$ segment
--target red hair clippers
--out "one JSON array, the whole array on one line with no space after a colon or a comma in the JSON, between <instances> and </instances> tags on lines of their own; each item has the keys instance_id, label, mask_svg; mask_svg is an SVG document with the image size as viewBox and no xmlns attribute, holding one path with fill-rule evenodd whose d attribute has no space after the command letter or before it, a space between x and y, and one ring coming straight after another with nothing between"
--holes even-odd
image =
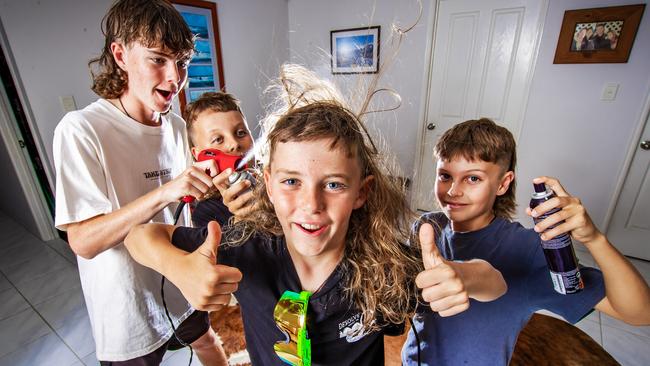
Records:
<instances>
[{"instance_id":1,"label":"red hair clippers","mask_svg":"<svg viewBox=\"0 0 650 366\"><path fill-rule=\"evenodd\" d=\"M221 172L229 168L233 171L237 170L238 166L242 160L242 156L237 155L233 155L227 154L219 150L215 149L206 149L199 152L197 156L197 161L201 161L214 160L217 166L218 171ZM194 201L194 197L188 195L183 197L182 201L186 203L190 203ZM238 168L247 168L247 163L245 165Z\"/></svg>"}]
</instances>

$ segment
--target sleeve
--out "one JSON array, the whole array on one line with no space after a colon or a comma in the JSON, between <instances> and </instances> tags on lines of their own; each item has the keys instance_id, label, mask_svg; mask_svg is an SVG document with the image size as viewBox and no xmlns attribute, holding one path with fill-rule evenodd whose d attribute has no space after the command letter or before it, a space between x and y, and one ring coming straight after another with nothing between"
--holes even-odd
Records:
<instances>
[{"instance_id":1,"label":"sleeve","mask_svg":"<svg viewBox=\"0 0 650 366\"><path fill-rule=\"evenodd\" d=\"M178 248L188 252L192 252L196 250L205 240L207 236L207 227L198 228L184 227L177 227L173 232L171 241L174 246Z\"/></svg>"},{"instance_id":2,"label":"sleeve","mask_svg":"<svg viewBox=\"0 0 650 366\"><path fill-rule=\"evenodd\" d=\"M601 271L595 268L580 266L580 272L585 286L583 290L576 293L563 295L556 292L553 287L541 246L538 246L534 254L529 279L527 284L528 296L532 312L533 311L544 309L559 315L571 323L576 323L590 313L593 309L605 296L605 289L603 277Z\"/></svg>"},{"instance_id":3,"label":"sleeve","mask_svg":"<svg viewBox=\"0 0 650 366\"><path fill-rule=\"evenodd\" d=\"M96 137L92 134L88 128L84 128L87 123L78 112L71 112L65 116L55 130L53 142L53 153L56 175L56 189L55 226L61 230L63 225L82 221L95 216L111 212L113 208L107 193L107 183Z\"/></svg>"},{"instance_id":4,"label":"sleeve","mask_svg":"<svg viewBox=\"0 0 650 366\"><path fill-rule=\"evenodd\" d=\"M228 209L223 203L220 198L214 197L207 200L198 202L192 213L192 221L195 227L205 227L211 221L217 221L221 226L225 226L229 221L229 220L232 215Z\"/></svg>"}]
</instances>

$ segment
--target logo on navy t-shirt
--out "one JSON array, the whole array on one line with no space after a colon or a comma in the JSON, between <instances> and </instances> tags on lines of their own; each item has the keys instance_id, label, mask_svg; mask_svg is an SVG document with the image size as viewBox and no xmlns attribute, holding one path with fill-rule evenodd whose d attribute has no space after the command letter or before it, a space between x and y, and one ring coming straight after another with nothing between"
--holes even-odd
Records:
<instances>
[{"instance_id":1,"label":"logo on navy t-shirt","mask_svg":"<svg viewBox=\"0 0 650 366\"><path fill-rule=\"evenodd\" d=\"M339 323L339 338L345 338L348 343L353 343L359 340L364 337L368 333L363 325L363 318L361 314L357 313L343 322Z\"/></svg>"}]
</instances>

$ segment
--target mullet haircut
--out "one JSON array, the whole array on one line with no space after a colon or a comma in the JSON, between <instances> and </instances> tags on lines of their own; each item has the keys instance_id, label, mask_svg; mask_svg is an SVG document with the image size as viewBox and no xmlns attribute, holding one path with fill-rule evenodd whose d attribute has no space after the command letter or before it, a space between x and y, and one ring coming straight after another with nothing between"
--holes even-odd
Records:
<instances>
[{"instance_id":1,"label":"mullet haircut","mask_svg":"<svg viewBox=\"0 0 650 366\"><path fill-rule=\"evenodd\" d=\"M504 173L508 171L514 171L516 166L516 144L512 133L507 129L486 118L482 118L478 120L469 120L456 125L444 133L434 147L434 158L448 161L458 157L462 157L469 161L481 160L499 165ZM496 216L511 219L515 213L516 202L515 195L516 181L513 179L506 193L496 197L493 209Z\"/></svg>"}]
</instances>

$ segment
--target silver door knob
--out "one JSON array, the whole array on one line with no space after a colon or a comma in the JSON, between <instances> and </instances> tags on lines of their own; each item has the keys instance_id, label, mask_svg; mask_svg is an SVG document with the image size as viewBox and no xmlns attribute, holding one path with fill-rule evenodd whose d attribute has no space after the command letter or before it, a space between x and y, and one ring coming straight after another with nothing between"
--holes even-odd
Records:
<instances>
[{"instance_id":1,"label":"silver door knob","mask_svg":"<svg viewBox=\"0 0 650 366\"><path fill-rule=\"evenodd\" d=\"M436 125L432 123L428 123L430 124L427 124L427 130L434 130L436 126Z\"/></svg>"},{"instance_id":2,"label":"silver door knob","mask_svg":"<svg viewBox=\"0 0 650 366\"><path fill-rule=\"evenodd\" d=\"M645 150L650 150L650 141L648 140L644 141L643 140L640 144L640 147Z\"/></svg>"}]
</instances>

